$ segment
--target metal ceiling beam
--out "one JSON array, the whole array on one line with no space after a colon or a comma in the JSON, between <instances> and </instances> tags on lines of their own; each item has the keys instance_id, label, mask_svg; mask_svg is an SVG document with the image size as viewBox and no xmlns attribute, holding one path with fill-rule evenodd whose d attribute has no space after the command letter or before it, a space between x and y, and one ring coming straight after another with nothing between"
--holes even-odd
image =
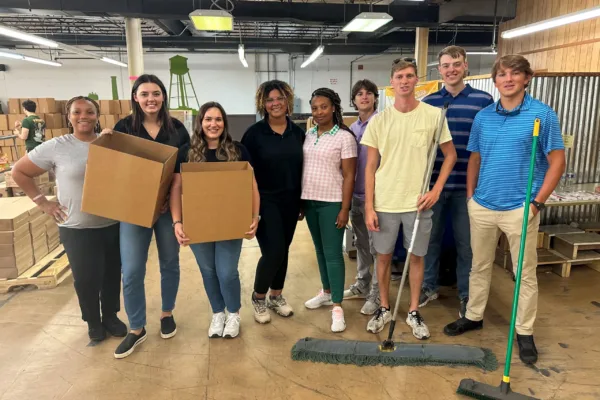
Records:
<instances>
[{"instance_id":1,"label":"metal ceiling beam","mask_svg":"<svg viewBox=\"0 0 600 400\"><path fill-rule=\"evenodd\" d=\"M166 32L172 35L179 36L177 35L192 36L191 32L189 30L185 30L186 25L179 20L156 19L154 21L156 25Z\"/></svg>"}]
</instances>

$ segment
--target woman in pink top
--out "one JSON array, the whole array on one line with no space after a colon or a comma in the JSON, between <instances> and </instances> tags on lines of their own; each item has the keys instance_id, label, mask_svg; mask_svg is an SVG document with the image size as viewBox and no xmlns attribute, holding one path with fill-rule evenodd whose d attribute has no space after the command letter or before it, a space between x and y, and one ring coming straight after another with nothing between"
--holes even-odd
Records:
<instances>
[{"instance_id":1,"label":"woman in pink top","mask_svg":"<svg viewBox=\"0 0 600 400\"><path fill-rule=\"evenodd\" d=\"M315 309L325 305L333 305L331 331L336 332L343 332L346 326L341 302L343 298L345 275L345 268L342 249L344 231L349 218L355 176L357 153L357 144L354 135L343 122L340 96L329 88L320 88L313 92L311 99L312 116L316 126L307 132L303 148L304 160L302 191L302 196L304 211L315 247L323 288L316 296L305 303L306 308Z\"/></svg>"}]
</instances>

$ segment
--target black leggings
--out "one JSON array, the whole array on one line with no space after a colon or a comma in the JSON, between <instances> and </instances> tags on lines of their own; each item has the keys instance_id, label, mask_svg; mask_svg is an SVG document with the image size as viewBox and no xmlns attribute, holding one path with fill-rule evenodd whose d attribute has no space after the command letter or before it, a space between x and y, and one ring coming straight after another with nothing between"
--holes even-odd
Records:
<instances>
[{"instance_id":1,"label":"black leggings","mask_svg":"<svg viewBox=\"0 0 600 400\"><path fill-rule=\"evenodd\" d=\"M119 223L107 227L92 229L79 229L59 227L60 237L70 263L74 279L74 285L79 301L83 320L92 323L101 323L101 313L106 316L118 312L120 308L120 296L121 266L119 236Z\"/></svg>"},{"instance_id":2,"label":"black leggings","mask_svg":"<svg viewBox=\"0 0 600 400\"><path fill-rule=\"evenodd\" d=\"M257 266L254 287L254 291L259 294L266 294L269 289L276 290L283 289L287 271L289 247L294 235L300 209L300 196L285 195L274 198L267 196L261 197L261 219L256 236L259 243L262 255Z\"/></svg>"}]
</instances>

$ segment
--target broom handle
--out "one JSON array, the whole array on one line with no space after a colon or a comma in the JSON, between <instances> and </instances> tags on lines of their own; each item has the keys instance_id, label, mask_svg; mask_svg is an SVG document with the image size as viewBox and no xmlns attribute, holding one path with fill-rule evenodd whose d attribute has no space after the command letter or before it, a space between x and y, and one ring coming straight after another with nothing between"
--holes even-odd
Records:
<instances>
[{"instance_id":1,"label":"broom handle","mask_svg":"<svg viewBox=\"0 0 600 400\"><path fill-rule=\"evenodd\" d=\"M429 189L429 186L434 165L437 154L437 149L438 145L444 125L449 102L446 102L442 108L441 115L432 147L428 155L428 164L421 191L421 196L425 195ZM410 258L418 229L420 221L420 216L421 212L417 211L416 218L409 247L407 253L399 289L396 300L393 314L388 336L388 340L392 339L395 323L404 286L410 263Z\"/></svg>"},{"instance_id":2,"label":"broom handle","mask_svg":"<svg viewBox=\"0 0 600 400\"><path fill-rule=\"evenodd\" d=\"M534 172L535 160L540 124L540 119L536 118L534 123L533 136L533 143L531 153L529 170L528 183L524 207L524 213L521 236L518 261L515 281L516 279L512 308L512 313L508 341L505 366L503 379L503 383L510 384L510 372L513 344L518 305L525 248L528 226L528 221Z\"/></svg>"}]
</instances>

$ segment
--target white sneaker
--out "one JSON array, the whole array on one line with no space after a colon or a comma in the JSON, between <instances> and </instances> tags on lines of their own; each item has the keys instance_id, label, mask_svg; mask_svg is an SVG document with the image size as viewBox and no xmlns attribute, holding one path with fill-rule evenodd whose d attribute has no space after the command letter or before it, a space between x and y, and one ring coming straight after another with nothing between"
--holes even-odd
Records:
<instances>
[{"instance_id":1,"label":"white sneaker","mask_svg":"<svg viewBox=\"0 0 600 400\"><path fill-rule=\"evenodd\" d=\"M239 313L230 313L227 317L223 333L223 337L231 339L237 337L239 333L240 325L240 317Z\"/></svg>"},{"instance_id":2,"label":"white sneaker","mask_svg":"<svg viewBox=\"0 0 600 400\"><path fill-rule=\"evenodd\" d=\"M344 312L342 308L338 306L337 306L333 308L332 313L332 323L331 328L332 332L342 332L346 329L346 325L344 317Z\"/></svg>"},{"instance_id":3,"label":"white sneaker","mask_svg":"<svg viewBox=\"0 0 600 400\"><path fill-rule=\"evenodd\" d=\"M252 296L252 303L254 310L254 319L259 323L263 324L267 323L271 321L271 316L269 311L267 305L266 299L259 299Z\"/></svg>"},{"instance_id":4,"label":"white sneaker","mask_svg":"<svg viewBox=\"0 0 600 400\"><path fill-rule=\"evenodd\" d=\"M352 284L349 288L349 289L345 290L343 294L343 298L344 300L355 299L363 299L366 297L366 293L365 293L359 289L359 288L356 284Z\"/></svg>"},{"instance_id":5,"label":"white sneaker","mask_svg":"<svg viewBox=\"0 0 600 400\"><path fill-rule=\"evenodd\" d=\"M409 312L407 317L406 322L412 329L413 336L414 336L418 339L422 340L429 339L430 335L428 328L418 310Z\"/></svg>"},{"instance_id":6,"label":"white sneaker","mask_svg":"<svg viewBox=\"0 0 600 400\"><path fill-rule=\"evenodd\" d=\"M225 325L226 315L223 311L219 313L213 314L211 323L209 329L208 336L211 338L223 337L223 332Z\"/></svg>"},{"instance_id":7,"label":"white sneaker","mask_svg":"<svg viewBox=\"0 0 600 400\"><path fill-rule=\"evenodd\" d=\"M325 305L333 305L333 302L331 300L331 294L329 293L325 293L322 289L315 297L305 302L305 307L311 309L315 309Z\"/></svg>"},{"instance_id":8,"label":"white sneaker","mask_svg":"<svg viewBox=\"0 0 600 400\"><path fill-rule=\"evenodd\" d=\"M289 317L293 315L293 311L292 307L288 304L286 300L282 295L279 295L274 298L270 296L267 297L267 307L275 311L279 315L285 317Z\"/></svg>"},{"instance_id":9,"label":"white sneaker","mask_svg":"<svg viewBox=\"0 0 600 400\"><path fill-rule=\"evenodd\" d=\"M391 314L390 310L386 309L387 308L380 307L376 312L375 316L368 322L367 327L367 331L375 334L380 332L384 329L385 325L391 321Z\"/></svg>"},{"instance_id":10,"label":"white sneaker","mask_svg":"<svg viewBox=\"0 0 600 400\"><path fill-rule=\"evenodd\" d=\"M372 315L378 310L380 306L379 303L372 300L366 300L366 302L365 303L361 309L361 314L366 315Z\"/></svg>"}]
</instances>

